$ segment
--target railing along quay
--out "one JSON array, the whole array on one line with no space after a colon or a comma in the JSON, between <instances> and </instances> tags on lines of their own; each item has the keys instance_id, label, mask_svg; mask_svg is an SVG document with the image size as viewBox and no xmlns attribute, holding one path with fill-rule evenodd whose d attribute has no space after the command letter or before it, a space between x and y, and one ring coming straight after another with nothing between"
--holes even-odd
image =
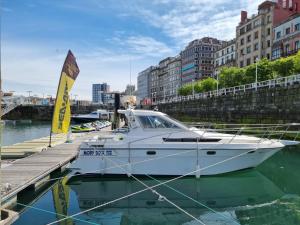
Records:
<instances>
[{"instance_id":1,"label":"railing along quay","mask_svg":"<svg viewBox=\"0 0 300 225\"><path fill-rule=\"evenodd\" d=\"M300 74L296 74L298 75L295 75L268 80L263 81L255 83L253 83L237 86L215 90L207 92L197 93L193 95L183 96L179 96L171 98L170 99L156 102L154 105L161 104L177 102L193 100L200 99L205 99L213 97L230 95L238 93L256 90L264 88L269 88L269 89L277 87L286 87L290 85L299 84L300 82Z\"/></svg>"}]
</instances>

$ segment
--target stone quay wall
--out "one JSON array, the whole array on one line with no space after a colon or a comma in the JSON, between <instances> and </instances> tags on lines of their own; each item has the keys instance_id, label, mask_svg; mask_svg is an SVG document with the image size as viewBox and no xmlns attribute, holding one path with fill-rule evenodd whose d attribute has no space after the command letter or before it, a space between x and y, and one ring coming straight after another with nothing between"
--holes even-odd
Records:
<instances>
[{"instance_id":1,"label":"stone quay wall","mask_svg":"<svg viewBox=\"0 0 300 225\"><path fill-rule=\"evenodd\" d=\"M218 96L202 99L160 104L158 106L159 111L164 112L182 121L193 122L199 121L200 122L249 123L289 123L296 122L300 123L300 84L296 84L285 87L263 88L256 90L236 93L228 95Z\"/></svg>"},{"instance_id":2,"label":"stone quay wall","mask_svg":"<svg viewBox=\"0 0 300 225\"><path fill-rule=\"evenodd\" d=\"M52 106L44 106L28 105L22 106L22 105L17 107L8 113L8 114L4 115L2 119L7 120L32 120L47 121L51 121L52 119L53 111L54 107ZM72 114L84 114L89 113L98 109L99 109L99 106L71 106L71 110Z\"/></svg>"}]
</instances>

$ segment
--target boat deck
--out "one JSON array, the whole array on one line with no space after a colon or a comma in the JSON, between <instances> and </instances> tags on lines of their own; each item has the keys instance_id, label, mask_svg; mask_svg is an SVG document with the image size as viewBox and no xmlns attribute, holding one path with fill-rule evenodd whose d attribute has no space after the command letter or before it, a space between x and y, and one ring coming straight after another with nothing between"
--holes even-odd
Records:
<instances>
[{"instance_id":1,"label":"boat deck","mask_svg":"<svg viewBox=\"0 0 300 225\"><path fill-rule=\"evenodd\" d=\"M100 131L96 132L87 133L79 135L77 134L72 142L73 143L64 143L58 144L55 146L36 153L24 158L16 160L9 164L8 164L1 168L1 188L2 204L7 205L11 205L17 201L17 197L21 192L25 191L29 188L37 188L42 184L49 179L52 174L57 171L62 171L65 166L73 160L74 160L78 152L79 146L83 140L93 136L101 133L108 132L111 128L105 128ZM27 152L27 149L23 147L23 151ZM30 144L30 148L34 145ZM58 140L62 142L61 139Z\"/></svg>"}]
</instances>

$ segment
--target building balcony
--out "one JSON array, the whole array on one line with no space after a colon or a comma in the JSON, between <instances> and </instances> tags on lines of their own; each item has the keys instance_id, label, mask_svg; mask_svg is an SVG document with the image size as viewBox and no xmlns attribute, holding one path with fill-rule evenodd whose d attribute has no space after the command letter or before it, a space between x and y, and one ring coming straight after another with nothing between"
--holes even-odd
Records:
<instances>
[{"instance_id":1,"label":"building balcony","mask_svg":"<svg viewBox=\"0 0 300 225\"><path fill-rule=\"evenodd\" d=\"M296 52L298 52L300 48L292 50L291 50L287 52L283 52L281 55L281 57L285 57L290 56L296 54L298 53Z\"/></svg>"}]
</instances>

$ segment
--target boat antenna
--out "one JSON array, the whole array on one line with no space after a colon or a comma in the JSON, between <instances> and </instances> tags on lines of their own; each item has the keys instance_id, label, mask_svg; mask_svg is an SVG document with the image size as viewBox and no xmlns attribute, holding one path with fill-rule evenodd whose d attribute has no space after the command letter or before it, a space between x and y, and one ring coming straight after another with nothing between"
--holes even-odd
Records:
<instances>
[{"instance_id":1,"label":"boat antenna","mask_svg":"<svg viewBox=\"0 0 300 225\"><path fill-rule=\"evenodd\" d=\"M132 96L132 87L131 76L132 70L131 57L130 59L130 85L129 90L130 88L129 92L130 90L130 96Z\"/></svg>"}]
</instances>

